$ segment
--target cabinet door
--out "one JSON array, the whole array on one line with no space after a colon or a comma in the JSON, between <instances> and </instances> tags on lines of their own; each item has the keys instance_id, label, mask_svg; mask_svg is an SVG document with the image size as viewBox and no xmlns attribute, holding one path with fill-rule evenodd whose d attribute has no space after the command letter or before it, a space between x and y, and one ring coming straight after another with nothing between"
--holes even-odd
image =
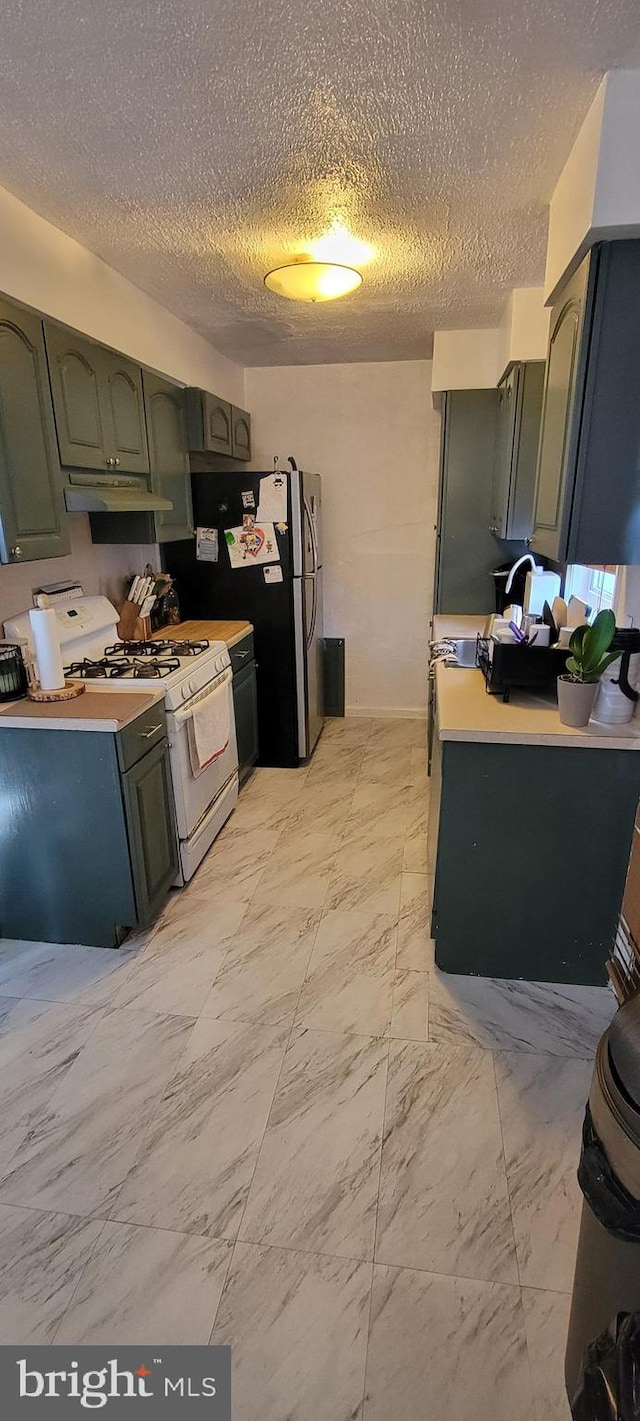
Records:
<instances>
[{"instance_id":1,"label":"cabinet door","mask_svg":"<svg viewBox=\"0 0 640 1421\"><path fill-rule=\"evenodd\" d=\"M244 778L257 759L259 749L258 734L257 687L255 662L252 662L246 669L236 674L233 681L233 693L240 780Z\"/></svg>"},{"instance_id":2,"label":"cabinet door","mask_svg":"<svg viewBox=\"0 0 640 1421\"><path fill-rule=\"evenodd\" d=\"M522 364L519 371L512 462L512 468L507 519L504 536L510 540L530 540L533 530L536 475L544 383L545 366L543 361L530 361Z\"/></svg>"},{"instance_id":3,"label":"cabinet door","mask_svg":"<svg viewBox=\"0 0 640 1421\"><path fill-rule=\"evenodd\" d=\"M203 396L203 410L204 450L230 455L232 451L232 413L230 404L204 391Z\"/></svg>"},{"instance_id":4,"label":"cabinet door","mask_svg":"<svg viewBox=\"0 0 640 1421\"><path fill-rule=\"evenodd\" d=\"M182 389L148 372L144 372L143 381L149 450L152 491L172 501L173 510L155 513L155 537L158 542L173 541L192 537L194 532L191 496L191 487L184 405L184 393Z\"/></svg>"},{"instance_id":5,"label":"cabinet door","mask_svg":"<svg viewBox=\"0 0 640 1421\"><path fill-rule=\"evenodd\" d=\"M62 500L61 482L41 320L37 316L23 311L7 302L0 301L0 562L17 562L59 556L68 552L68 536Z\"/></svg>"},{"instance_id":6,"label":"cabinet door","mask_svg":"<svg viewBox=\"0 0 640 1421\"><path fill-rule=\"evenodd\" d=\"M109 453L115 462L115 468L120 472L144 474L149 472L149 461L144 413L141 369L123 356L104 348L100 348L101 379L100 394L104 410L104 420L108 430Z\"/></svg>"},{"instance_id":7,"label":"cabinet door","mask_svg":"<svg viewBox=\"0 0 640 1421\"><path fill-rule=\"evenodd\" d=\"M535 550L558 562L564 560L565 526L565 508L573 475L571 466L575 453L572 424L576 399L581 340L589 262L587 258L567 286L552 313L542 414L535 500L534 530L531 542Z\"/></svg>"},{"instance_id":8,"label":"cabinet door","mask_svg":"<svg viewBox=\"0 0 640 1421\"><path fill-rule=\"evenodd\" d=\"M513 471L514 435L516 416L518 377L518 369L514 366L499 388L496 430L496 441L493 471L490 530L495 536L503 538L509 536L507 530L510 495Z\"/></svg>"},{"instance_id":9,"label":"cabinet door","mask_svg":"<svg viewBox=\"0 0 640 1421\"><path fill-rule=\"evenodd\" d=\"M57 435L61 463L66 467L106 470L109 458L108 437L100 395L101 374L100 365L100 347L76 334L46 322L45 334Z\"/></svg>"},{"instance_id":10,"label":"cabinet door","mask_svg":"<svg viewBox=\"0 0 640 1421\"><path fill-rule=\"evenodd\" d=\"M251 458L251 426L250 415L245 411L232 406L232 455L237 458L247 460Z\"/></svg>"},{"instance_id":11,"label":"cabinet door","mask_svg":"<svg viewBox=\"0 0 640 1421\"><path fill-rule=\"evenodd\" d=\"M164 740L136 763L122 778L138 923L143 926L150 921L176 876L178 863L173 795L167 746Z\"/></svg>"}]
</instances>

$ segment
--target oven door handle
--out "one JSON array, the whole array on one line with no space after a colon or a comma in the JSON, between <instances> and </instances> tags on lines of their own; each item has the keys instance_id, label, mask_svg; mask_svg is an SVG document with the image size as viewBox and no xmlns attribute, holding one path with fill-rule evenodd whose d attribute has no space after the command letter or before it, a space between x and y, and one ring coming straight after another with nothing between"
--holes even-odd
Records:
<instances>
[{"instance_id":1,"label":"oven door handle","mask_svg":"<svg viewBox=\"0 0 640 1421\"><path fill-rule=\"evenodd\" d=\"M184 706L170 714L176 727L184 725L193 715L194 710L211 696L216 694L225 687L231 686L232 674L230 667L224 673L216 678L215 682L204 687L191 698Z\"/></svg>"}]
</instances>

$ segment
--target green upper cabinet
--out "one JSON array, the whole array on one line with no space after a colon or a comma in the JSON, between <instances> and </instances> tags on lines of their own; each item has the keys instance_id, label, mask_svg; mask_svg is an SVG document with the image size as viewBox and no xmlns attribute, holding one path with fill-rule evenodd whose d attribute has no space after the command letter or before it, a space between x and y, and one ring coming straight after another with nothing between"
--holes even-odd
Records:
<instances>
[{"instance_id":1,"label":"green upper cabinet","mask_svg":"<svg viewBox=\"0 0 640 1421\"><path fill-rule=\"evenodd\" d=\"M195 388L189 388L186 393L187 424L189 449L194 452L207 452L229 456L241 460L249 460L251 456L251 419L248 413L209 393Z\"/></svg>"},{"instance_id":2,"label":"green upper cabinet","mask_svg":"<svg viewBox=\"0 0 640 1421\"><path fill-rule=\"evenodd\" d=\"M186 392L187 426L190 451L205 451L228 455L232 455L232 430L231 405L208 392L191 387Z\"/></svg>"},{"instance_id":3,"label":"green upper cabinet","mask_svg":"<svg viewBox=\"0 0 640 1421\"><path fill-rule=\"evenodd\" d=\"M133 361L72 332L46 321L45 333L60 458L65 467L116 473L148 474L149 464L143 402L141 370Z\"/></svg>"},{"instance_id":4,"label":"green upper cabinet","mask_svg":"<svg viewBox=\"0 0 640 1421\"><path fill-rule=\"evenodd\" d=\"M106 395L108 403L108 437L115 459L115 467L124 473L145 474L149 472L149 458L145 420L141 369L125 357L110 350L100 347L100 366L102 373L101 391Z\"/></svg>"},{"instance_id":5,"label":"green upper cabinet","mask_svg":"<svg viewBox=\"0 0 640 1421\"><path fill-rule=\"evenodd\" d=\"M250 415L245 411L232 406L232 456L245 461L251 459L251 424Z\"/></svg>"},{"instance_id":6,"label":"green upper cabinet","mask_svg":"<svg viewBox=\"0 0 640 1421\"><path fill-rule=\"evenodd\" d=\"M566 532L563 526L568 493L572 485L572 463L575 456L573 433L573 425L579 369L579 362L589 267L588 257L578 269L564 290L561 298L552 310L539 447L532 546L536 551L556 561L563 561L566 553Z\"/></svg>"},{"instance_id":7,"label":"green upper cabinet","mask_svg":"<svg viewBox=\"0 0 640 1421\"><path fill-rule=\"evenodd\" d=\"M497 537L510 540L528 539L532 534L537 460L545 368L543 362L515 363L499 387L495 456L493 471L490 530Z\"/></svg>"},{"instance_id":8,"label":"green upper cabinet","mask_svg":"<svg viewBox=\"0 0 640 1421\"><path fill-rule=\"evenodd\" d=\"M0 562L18 562L58 556L68 553L69 545L62 499L61 482L41 319L5 301L0 301Z\"/></svg>"},{"instance_id":9,"label":"green upper cabinet","mask_svg":"<svg viewBox=\"0 0 640 1421\"><path fill-rule=\"evenodd\" d=\"M143 380L151 472L151 486L153 491L170 500L173 505L172 512L158 512L152 515L155 521L154 541L162 542L190 538L194 533L191 494L191 486L186 427L184 390L146 371Z\"/></svg>"},{"instance_id":10,"label":"green upper cabinet","mask_svg":"<svg viewBox=\"0 0 640 1421\"><path fill-rule=\"evenodd\" d=\"M98 366L98 347L80 336L45 322L45 332L60 458L64 466L104 470L107 466L107 439L99 395L100 377Z\"/></svg>"}]
</instances>

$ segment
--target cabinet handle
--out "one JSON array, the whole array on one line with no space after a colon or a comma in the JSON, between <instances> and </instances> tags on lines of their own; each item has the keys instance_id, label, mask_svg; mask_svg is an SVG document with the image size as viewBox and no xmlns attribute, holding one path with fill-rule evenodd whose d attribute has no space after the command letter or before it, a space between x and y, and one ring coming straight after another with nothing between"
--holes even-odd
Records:
<instances>
[{"instance_id":1,"label":"cabinet handle","mask_svg":"<svg viewBox=\"0 0 640 1421\"><path fill-rule=\"evenodd\" d=\"M162 724L151 726L147 732L139 732L139 737L146 740L150 738L162 729Z\"/></svg>"},{"instance_id":2,"label":"cabinet handle","mask_svg":"<svg viewBox=\"0 0 640 1421\"><path fill-rule=\"evenodd\" d=\"M113 467L115 460L111 457L110 457L106 459L106 463L107 467Z\"/></svg>"},{"instance_id":3,"label":"cabinet handle","mask_svg":"<svg viewBox=\"0 0 640 1421\"><path fill-rule=\"evenodd\" d=\"M11 550L11 556L19 559L22 555L22 549L19 545L15 545Z\"/></svg>"},{"instance_id":4,"label":"cabinet handle","mask_svg":"<svg viewBox=\"0 0 640 1421\"><path fill-rule=\"evenodd\" d=\"M117 456L115 459L114 457L113 463L116 467L120 465L120 460Z\"/></svg>"}]
</instances>

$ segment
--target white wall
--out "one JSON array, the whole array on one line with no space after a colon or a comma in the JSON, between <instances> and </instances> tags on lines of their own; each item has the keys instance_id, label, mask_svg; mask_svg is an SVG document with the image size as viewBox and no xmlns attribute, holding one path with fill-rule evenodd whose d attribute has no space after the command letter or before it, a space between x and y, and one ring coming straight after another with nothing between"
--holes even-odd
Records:
<instances>
[{"instance_id":1,"label":"white wall","mask_svg":"<svg viewBox=\"0 0 640 1421\"><path fill-rule=\"evenodd\" d=\"M503 315L501 326L504 344L500 360L500 377L513 362L522 361L546 360L550 319L550 309L544 305L544 287L514 288L511 294Z\"/></svg>"},{"instance_id":2,"label":"white wall","mask_svg":"<svg viewBox=\"0 0 640 1421\"><path fill-rule=\"evenodd\" d=\"M71 543L70 555L62 557L0 567L0 628L6 619L28 609L32 604L32 590L40 585L74 578L79 580L87 594L102 593L116 602L122 599L125 580L129 573L141 572L147 562L157 565L156 548L139 545L95 545L91 542L88 518L82 514L69 514L68 518Z\"/></svg>"},{"instance_id":3,"label":"white wall","mask_svg":"<svg viewBox=\"0 0 640 1421\"><path fill-rule=\"evenodd\" d=\"M595 97L554 191L551 203L545 284L546 301L550 304L588 249L599 240L639 236L640 228L640 72L619 70L606 75Z\"/></svg>"},{"instance_id":4,"label":"white wall","mask_svg":"<svg viewBox=\"0 0 640 1421\"><path fill-rule=\"evenodd\" d=\"M495 388L502 373L503 337L500 327L480 329L435 331L432 369L432 393L458 389Z\"/></svg>"},{"instance_id":5,"label":"white wall","mask_svg":"<svg viewBox=\"0 0 640 1421\"><path fill-rule=\"evenodd\" d=\"M292 453L301 467L320 472L323 482L325 633L346 638L347 709L350 713L392 715L424 715L426 704L426 655L433 586L440 419L430 406L431 361L250 369L245 372L246 401L252 414L253 468L271 469L275 453L284 461Z\"/></svg>"},{"instance_id":6,"label":"white wall","mask_svg":"<svg viewBox=\"0 0 640 1421\"><path fill-rule=\"evenodd\" d=\"M33 212L9 192L0 187L0 291L178 381L202 387L244 407L243 369L219 353L203 338L91 252Z\"/></svg>"}]
</instances>

